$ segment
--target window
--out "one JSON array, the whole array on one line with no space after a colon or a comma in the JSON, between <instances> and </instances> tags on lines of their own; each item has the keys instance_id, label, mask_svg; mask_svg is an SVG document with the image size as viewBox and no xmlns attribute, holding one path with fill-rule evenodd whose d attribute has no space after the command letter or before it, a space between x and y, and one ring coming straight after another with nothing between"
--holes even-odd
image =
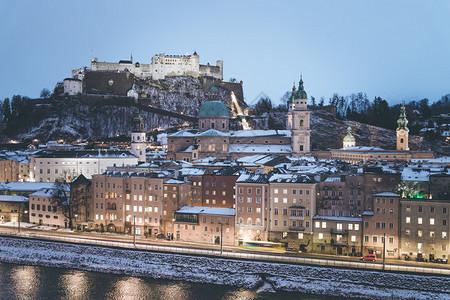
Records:
<instances>
[{"instance_id":1,"label":"window","mask_svg":"<svg viewBox=\"0 0 450 300\"><path fill-rule=\"evenodd\" d=\"M359 224L354 224L354 230L358 231L359 229Z\"/></svg>"},{"instance_id":2,"label":"window","mask_svg":"<svg viewBox=\"0 0 450 300\"><path fill-rule=\"evenodd\" d=\"M406 223L409 224L410 222L410 217L406 217Z\"/></svg>"},{"instance_id":3,"label":"window","mask_svg":"<svg viewBox=\"0 0 450 300\"><path fill-rule=\"evenodd\" d=\"M422 218L419 217L418 220L418 224L421 225L422 223Z\"/></svg>"},{"instance_id":4,"label":"window","mask_svg":"<svg viewBox=\"0 0 450 300\"><path fill-rule=\"evenodd\" d=\"M274 208L274 215L278 215L278 208Z\"/></svg>"},{"instance_id":5,"label":"window","mask_svg":"<svg viewBox=\"0 0 450 300\"><path fill-rule=\"evenodd\" d=\"M411 232L409 229L406 229L405 231L405 235L408 236L410 236Z\"/></svg>"},{"instance_id":6,"label":"window","mask_svg":"<svg viewBox=\"0 0 450 300\"><path fill-rule=\"evenodd\" d=\"M435 234L434 231L430 231L430 238L434 238L433 239L435 238Z\"/></svg>"},{"instance_id":7,"label":"window","mask_svg":"<svg viewBox=\"0 0 450 300\"><path fill-rule=\"evenodd\" d=\"M418 211L419 213L423 212L423 207L421 206L418 207Z\"/></svg>"},{"instance_id":8,"label":"window","mask_svg":"<svg viewBox=\"0 0 450 300\"><path fill-rule=\"evenodd\" d=\"M337 223L337 230L342 230L342 223Z\"/></svg>"},{"instance_id":9,"label":"window","mask_svg":"<svg viewBox=\"0 0 450 300\"><path fill-rule=\"evenodd\" d=\"M435 223L435 219L434 218L430 218L430 225L434 225Z\"/></svg>"},{"instance_id":10,"label":"window","mask_svg":"<svg viewBox=\"0 0 450 300\"><path fill-rule=\"evenodd\" d=\"M394 223L390 222L389 225L389 229L393 229L394 227Z\"/></svg>"},{"instance_id":11,"label":"window","mask_svg":"<svg viewBox=\"0 0 450 300\"><path fill-rule=\"evenodd\" d=\"M445 239L447 238L447 232L443 231L442 234L442 238Z\"/></svg>"},{"instance_id":12,"label":"window","mask_svg":"<svg viewBox=\"0 0 450 300\"><path fill-rule=\"evenodd\" d=\"M348 230L353 230L353 224L348 224Z\"/></svg>"},{"instance_id":13,"label":"window","mask_svg":"<svg viewBox=\"0 0 450 300\"><path fill-rule=\"evenodd\" d=\"M322 228L325 229L326 227L326 222L322 222Z\"/></svg>"},{"instance_id":14,"label":"window","mask_svg":"<svg viewBox=\"0 0 450 300\"><path fill-rule=\"evenodd\" d=\"M315 228L320 228L320 223L321 222L317 221L315 223Z\"/></svg>"},{"instance_id":15,"label":"window","mask_svg":"<svg viewBox=\"0 0 450 300\"><path fill-rule=\"evenodd\" d=\"M417 235L419 238L423 236L423 231L422 230L418 230Z\"/></svg>"},{"instance_id":16,"label":"window","mask_svg":"<svg viewBox=\"0 0 450 300\"><path fill-rule=\"evenodd\" d=\"M303 233L298 233L298 239L303 239Z\"/></svg>"},{"instance_id":17,"label":"window","mask_svg":"<svg viewBox=\"0 0 450 300\"><path fill-rule=\"evenodd\" d=\"M278 203L278 198L276 196L274 199L274 203Z\"/></svg>"},{"instance_id":18,"label":"window","mask_svg":"<svg viewBox=\"0 0 450 300\"><path fill-rule=\"evenodd\" d=\"M378 237L377 236L373 236L372 239L373 243L377 243L378 241Z\"/></svg>"},{"instance_id":19,"label":"window","mask_svg":"<svg viewBox=\"0 0 450 300\"><path fill-rule=\"evenodd\" d=\"M252 207L247 207L247 212L250 213L252 212Z\"/></svg>"},{"instance_id":20,"label":"window","mask_svg":"<svg viewBox=\"0 0 450 300\"><path fill-rule=\"evenodd\" d=\"M319 233L318 238L320 240L324 239L323 238L323 233Z\"/></svg>"},{"instance_id":21,"label":"window","mask_svg":"<svg viewBox=\"0 0 450 300\"><path fill-rule=\"evenodd\" d=\"M353 235L351 237L351 242L356 242L356 237L357 236Z\"/></svg>"},{"instance_id":22,"label":"window","mask_svg":"<svg viewBox=\"0 0 450 300\"><path fill-rule=\"evenodd\" d=\"M393 244L394 242L394 237L389 237L388 242L389 240L389 244Z\"/></svg>"},{"instance_id":23,"label":"window","mask_svg":"<svg viewBox=\"0 0 450 300\"><path fill-rule=\"evenodd\" d=\"M252 197L248 197L247 199L247 203L252 203Z\"/></svg>"}]
</instances>

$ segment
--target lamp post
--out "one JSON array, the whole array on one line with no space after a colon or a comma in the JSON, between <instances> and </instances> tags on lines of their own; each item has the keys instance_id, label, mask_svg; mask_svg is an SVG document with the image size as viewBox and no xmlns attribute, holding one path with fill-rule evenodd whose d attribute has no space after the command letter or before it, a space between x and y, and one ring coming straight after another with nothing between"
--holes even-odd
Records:
<instances>
[{"instance_id":1,"label":"lamp post","mask_svg":"<svg viewBox=\"0 0 450 300\"><path fill-rule=\"evenodd\" d=\"M385 238L386 234L384 232L383 239L383 263L382 270L385 270L385 250L386 252L385 247L386 242Z\"/></svg>"},{"instance_id":2,"label":"lamp post","mask_svg":"<svg viewBox=\"0 0 450 300\"><path fill-rule=\"evenodd\" d=\"M21 211L19 208L18 213L18 233L20 233L20 221L21 215ZM29 212L27 211L22 212L25 213L25 214Z\"/></svg>"},{"instance_id":3,"label":"lamp post","mask_svg":"<svg viewBox=\"0 0 450 300\"><path fill-rule=\"evenodd\" d=\"M134 216L133 236L133 244L135 248L136 246L136 217Z\"/></svg>"},{"instance_id":4,"label":"lamp post","mask_svg":"<svg viewBox=\"0 0 450 300\"><path fill-rule=\"evenodd\" d=\"M75 220L75 226L74 227L76 232L77 230L77 220L78 214L74 214Z\"/></svg>"},{"instance_id":5,"label":"lamp post","mask_svg":"<svg viewBox=\"0 0 450 300\"><path fill-rule=\"evenodd\" d=\"M221 255L223 252L223 223L219 224L221 225L221 235L220 239Z\"/></svg>"}]
</instances>

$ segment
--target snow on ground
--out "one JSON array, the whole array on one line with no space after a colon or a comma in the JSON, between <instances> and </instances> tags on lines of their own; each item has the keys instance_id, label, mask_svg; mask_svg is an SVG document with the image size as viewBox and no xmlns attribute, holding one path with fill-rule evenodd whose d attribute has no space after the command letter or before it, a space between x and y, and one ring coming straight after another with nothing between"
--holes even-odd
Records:
<instances>
[{"instance_id":1,"label":"snow on ground","mask_svg":"<svg viewBox=\"0 0 450 300\"><path fill-rule=\"evenodd\" d=\"M162 253L107 248L92 246L0 237L0 261L10 263L79 269L84 270L172 280L181 280L193 282L237 286L256 290L260 292L294 291L309 294L377 299L450 299L450 277L385 273L377 271L342 269L250 261L246 261Z\"/></svg>"}]
</instances>

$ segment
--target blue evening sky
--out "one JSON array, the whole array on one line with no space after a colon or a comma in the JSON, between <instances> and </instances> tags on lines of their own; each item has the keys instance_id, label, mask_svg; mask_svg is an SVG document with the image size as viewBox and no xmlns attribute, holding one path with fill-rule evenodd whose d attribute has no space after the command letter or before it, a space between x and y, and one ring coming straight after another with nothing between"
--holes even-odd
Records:
<instances>
[{"instance_id":1,"label":"blue evening sky","mask_svg":"<svg viewBox=\"0 0 450 300\"><path fill-rule=\"evenodd\" d=\"M131 52L135 61L147 64L156 53L179 54L198 52L202 65L220 59L224 61L224 79L235 78L244 82L244 92L247 103L252 103L259 93L264 92L275 102L303 75L306 92L318 100L323 95L327 100L334 92L344 96L356 92L366 92L371 100L376 96L381 96L392 104L405 100L419 100L426 97L433 101L450 92L450 1L359 1L194 1L34 1L0 0L0 58L1 62L0 81L0 99L19 94L37 98L43 87L52 90L57 82L71 75L71 69L89 65L92 55L102 61L116 62L121 59L128 59Z\"/></svg>"}]
</instances>

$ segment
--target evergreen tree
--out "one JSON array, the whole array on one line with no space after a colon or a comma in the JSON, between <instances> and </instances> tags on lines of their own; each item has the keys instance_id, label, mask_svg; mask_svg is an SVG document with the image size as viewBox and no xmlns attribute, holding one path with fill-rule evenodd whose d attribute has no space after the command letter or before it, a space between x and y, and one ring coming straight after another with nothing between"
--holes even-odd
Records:
<instances>
[{"instance_id":1,"label":"evergreen tree","mask_svg":"<svg viewBox=\"0 0 450 300\"><path fill-rule=\"evenodd\" d=\"M9 98L5 98L5 99L2 104L2 108L3 122L5 123L9 122L11 114L11 111L10 102Z\"/></svg>"}]
</instances>

